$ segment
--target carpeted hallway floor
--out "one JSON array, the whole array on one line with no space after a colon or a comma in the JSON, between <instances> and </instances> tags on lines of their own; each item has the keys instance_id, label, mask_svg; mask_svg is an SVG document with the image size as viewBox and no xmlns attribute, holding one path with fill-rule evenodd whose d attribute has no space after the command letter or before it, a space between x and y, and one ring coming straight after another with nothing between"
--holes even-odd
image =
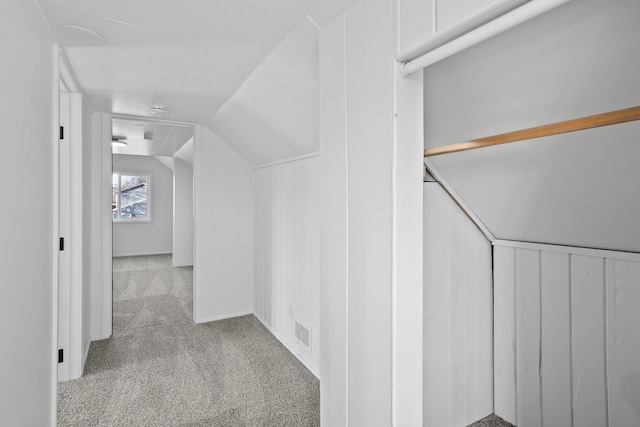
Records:
<instances>
[{"instance_id":1,"label":"carpeted hallway floor","mask_svg":"<svg viewBox=\"0 0 640 427\"><path fill-rule=\"evenodd\" d=\"M60 384L58 395L58 426L221 426L292 427L319 426L319 384L317 379L267 331L255 317L249 316L198 325L192 324L192 268L172 268L170 256L114 258L114 306L113 337L92 343L84 374L81 379Z\"/></svg>"}]
</instances>

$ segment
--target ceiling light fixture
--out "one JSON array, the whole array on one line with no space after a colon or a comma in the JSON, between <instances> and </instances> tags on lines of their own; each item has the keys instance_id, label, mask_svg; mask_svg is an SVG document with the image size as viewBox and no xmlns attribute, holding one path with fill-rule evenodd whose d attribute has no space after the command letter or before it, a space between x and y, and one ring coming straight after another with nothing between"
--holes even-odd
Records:
<instances>
[{"instance_id":1,"label":"ceiling light fixture","mask_svg":"<svg viewBox=\"0 0 640 427\"><path fill-rule=\"evenodd\" d=\"M62 41L64 45L89 46L99 46L105 43L104 37L98 33L88 28L79 25L69 24L62 24L57 29L58 33L66 40Z\"/></svg>"},{"instance_id":2,"label":"ceiling light fixture","mask_svg":"<svg viewBox=\"0 0 640 427\"><path fill-rule=\"evenodd\" d=\"M156 114L160 115L165 112L165 108L159 105L155 105L151 108L151 112L154 114Z\"/></svg>"},{"instance_id":3,"label":"ceiling light fixture","mask_svg":"<svg viewBox=\"0 0 640 427\"><path fill-rule=\"evenodd\" d=\"M154 139L154 135L151 133L145 133L143 138L145 139L143 140L152 141Z\"/></svg>"},{"instance_id":4,"label":"ceiling light fixture","mask_svg":"<svg viewBox=\"0 0 640 427\"><path fill-rule=\"evenodd\" d=\"M128 145L124 138L120 137L112 137L112 141L111 143L112 147L125 147Z\"/></svg>"}]
</instances>

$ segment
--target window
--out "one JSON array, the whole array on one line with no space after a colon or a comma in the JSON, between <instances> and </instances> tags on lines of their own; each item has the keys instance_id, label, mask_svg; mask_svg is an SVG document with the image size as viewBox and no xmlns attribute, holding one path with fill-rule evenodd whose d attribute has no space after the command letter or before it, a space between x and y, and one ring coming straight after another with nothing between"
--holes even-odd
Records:
<instances>
[{"instance_id":1,"label":"window","mask_svg":"<svg viewBox=\"0 0 640 427\"><path fill-rule=\"evenodd\" d=\"M122 173L114 172L112 176L112 185L113 189L112 200L112 205L113 221L146 221L150 220L150 205L149 201L150 189L150 174L140 174Z\"/></svg>"}]
</instances>

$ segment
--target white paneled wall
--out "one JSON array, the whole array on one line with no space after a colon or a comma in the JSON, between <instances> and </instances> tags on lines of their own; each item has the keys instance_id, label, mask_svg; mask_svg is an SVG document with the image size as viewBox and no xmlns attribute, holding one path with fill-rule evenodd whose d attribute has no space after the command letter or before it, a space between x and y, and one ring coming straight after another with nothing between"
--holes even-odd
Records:
<instances>
[{"instance_id":1,"label":"white paneled wall","mask_svg":"<svg viewBox=\"0 0 640 427\"><path fill-rule=\"evenodd\" d=\"M318 155L309 158L256 169L255 176L254 314L317 375L319 360L319 236L320 159ZM310 349L300 343L295 337L295 320L311 330L311 344Z\"/></svg>"},{"instance_id":2,"label":"white paneled wall","mask_svg":"<svg viewBox=\"0 0 640 427\"><path fill-rule=\"evenodd\" d=\"M640 278L640 256L634 254L512 242L497 242L494 251L495 290L495 413L521 427L549 427L562 426L585 427L628 427L640 425Z\"/></svg>"},{"instance_id":3,"label":"white paneled wall","mask_svg":"<svg viewBox=\"0 0 640 427\"><path fill-rule=\"evenodd\" d=\"M424 183L424 382L423 427L463 427L493 413L492 275L491 246L487 240L437 183Z\"/></svg>"}]
</instances>

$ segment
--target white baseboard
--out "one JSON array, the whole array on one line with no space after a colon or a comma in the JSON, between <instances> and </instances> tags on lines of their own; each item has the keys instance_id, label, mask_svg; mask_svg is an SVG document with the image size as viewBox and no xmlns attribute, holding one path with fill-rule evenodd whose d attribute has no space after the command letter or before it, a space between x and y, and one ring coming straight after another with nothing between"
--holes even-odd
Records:
<instances>
[{"instance_id":1,"label":"white baseboard","mask_svg":"<svg viewBox=\"0 0 640 427\"><path fill-rule=\"evenodd\" d=\"M170 255L173 253L170 251L168 252L160 252L140 253L133 253L119 254L121 253L115 254L111 255L115 258L123 257L142 256L166 255Z\"/></svg>"},{"instance_id":2,"label":"white baseboard","mask_svg":"<svg viewBox=\"0 0 640 427\"><path fill-rule=\"evenodd\" d=\"M205 318L195 320L195 323L200 324L205 323L222 320L238 317L249 315L253 314L252 311L247 311L245 312L241 312L224 315Z\"/></svg>"},{"instance_id":3,"label":"white baseboard","mask_svg":"<svg viewBox=\"0 0 640 427\"><path fill-rule=\"evenodd\" d=\"M277 333L260 317L253 312L254 317L256 317L270 333L284 345L286 349L298 359L316 378L320 379L319 373L305 360L303 359L301 355L294 350L281 336Z\"/></svg>"}]
</instances>

